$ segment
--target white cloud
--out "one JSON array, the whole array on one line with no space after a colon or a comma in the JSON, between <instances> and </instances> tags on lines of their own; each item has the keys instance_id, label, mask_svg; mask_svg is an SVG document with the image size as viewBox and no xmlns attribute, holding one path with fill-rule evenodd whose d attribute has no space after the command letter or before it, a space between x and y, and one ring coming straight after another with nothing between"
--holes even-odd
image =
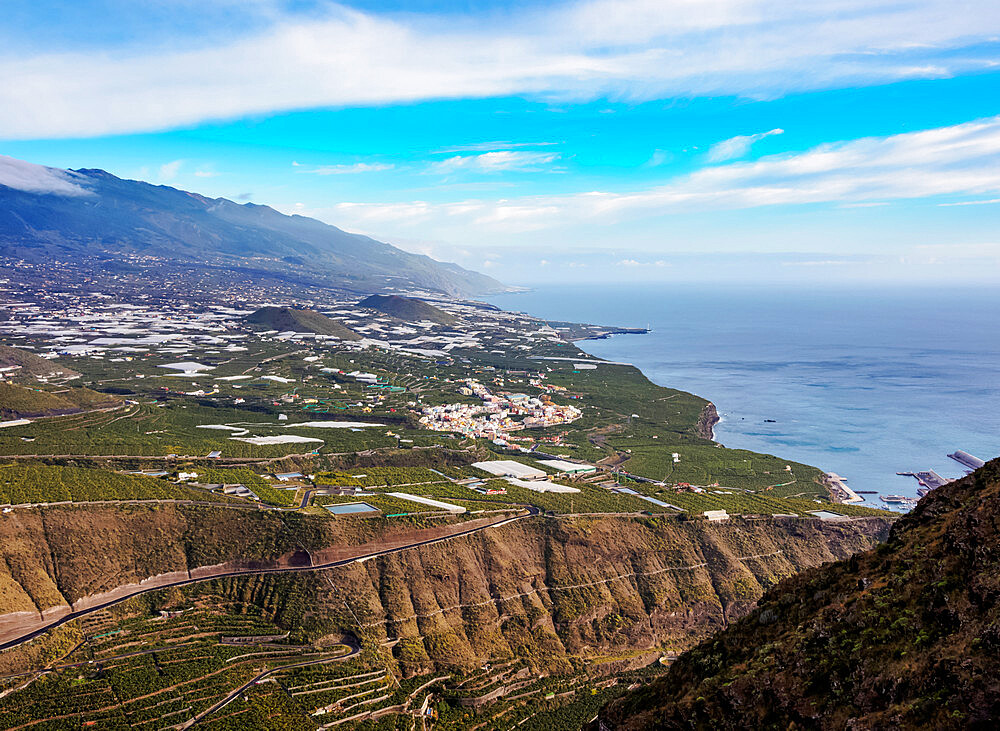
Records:
<instances>
[{"instance_id":1,"label":"white cloud","mask_svg":"<svg viewBox=\"0 0 1000 731\"><path fill-rule=\"evenodd\" d=\"M666 150L656 149L642 167L648 168L659 167L673 159L673 154Z\"/></svg>"},{"instance_id":2,"label":"white cloud","mask_svg":"<svg viewBox=\"0 0 1000 731\"><path fill-rule=\"evenodd\" d=\"M297 172L325 176L332 175L355 174L371 172L379 172L393 169L395 165L382 163L360 163L322 166L318 166L314 168L298 170ZM303 167L300 163L292 162L293 166L298 167Z\"/></svg>"},{"instance_id":3,"label":"white cloud","mask_svg":"<svg viewBox=\"0 0 1000 731\"><path fill-rule=\"evenodd\" d=\"M22 161L8 156L0 155L0 185L15 189L33 193L52 194L67 196L77 196L92 195L91 191L78 184L86 180L85 176L78 176L70 171L47 167Z\"/></svg>"},{"instance_id":4,"label":"white cloud","mask_svg":"<svg viewBox=\"0 0 1000 731\"><path fill-rule=\"evenodd\" d=\"M710 162L717 162L735 159L745 156L755 142L770 136L783 134L784 130L777 128L769 131L750 135L736 136L712 145L707 156Z\"/></svg>"},{"instance_id":5,"label":"white cloud","mask_svg":"<svg viewBox=\"0 0 1000 731\"><path fill-rule=\"evenodd\" d=\"M178 159L165 164L160 167L158 173L159 180L169 182L175 178L184 162L182 159Z\"/></svg>"},{"instance_id":6,"label":"white cloud","mask_svg":"<svg viewBox=\"0 0 1000 731\"><path fill-rule=\"evenodd\" d=\"M937 204L940 206L945 207L979 205L1000 204L1000 197L995 199L968 201L944 203Z\"/></svg>"},{"instance_id":7,"label":"white cloud","mask_svg":"<svg viewBox=\"0 0 1000 731\"><path fill-rule=\"evenodd\" d=\"M846 260L807 260L803 261L790 261L782 262L782 266L791 267L819 267L842 266L849 264L850 262Z\"/></svg>"},{"instance_id":8,"label":"white cloud","mask_svg":"<svg viewBox=\"0 0 1000 731\"><path fill-rule=\"evenodd\" d=\"M515 6L504 15L380 15L332 5L326 15L275 15L266 25L236 38L176 39L176 43L156 43L71 52L8 50L0 60L0 138L35 138L96 135L168 128L209 120L323 106L369 105L443 98L476 98L518 94L560 99L590 99L602 96L627 99L733 94L760 99L802 90L885 83L903 79L940 77L993 67L997 59L992 45L1000 31L1000 5L993 0L964 0L959 8L942 0L835 0L819 3L772 0L589 0L529 10Z\"/></svg>"},{"instance_id":9,"label":"white cloud","mask_svg":"<svg viewBox=\"0 0 1000 731\"><path fill-rule=\"evenodd\" d=\"M596 223L610 223L645 216L770 206L824 203L847 204L926 198L943 195L976 196L1000 193L1000 116L952 126L888 136L824 144L803 152L768 156L752 162L738 162L707 167L654 188L632 192L595 191L579 194L489 200L469 200L439 204L423 202L382 205L343 203L333 209L336 221L363 221L367 227L402 218L417 220L430 227L444 223L483 227L506 231L522 231Z\"/></svg>"},{"instance_id":10,"label":"white cloud","mask_svg":"<svg viewBox=\"0 0 1000 731\"><path fill-rule=\"evenodd\" d=\"M648 267L663 268L669 266L669 263L663 260L658 260L651 262L644 262L629 258L626 258L615 262L616 266L631 268L650 268Z\"/></svg>"},{"instance_id":11,"label":"white cloud","mask_svg":"<svg viewBox=\"0 0 1000 731\"><path fill-rule=\"evenodd\" d=\"M490 141L489 141L450 146L433 151L437 154L452 154L466 152L489 152L493 151L553 146L561 143L549 141L534 142Z\"/></svg>"},{"instance_id":12,"label":"white cloud","mask_svg":"<svg viewBox=\"0 0 1000 731\"><path fill-rule=\"evenodd\" d=\"M516 171L538 171L558 159L558 154L549 153L502 150L488 152L476 155L464 155L454 156L432 164L429 169L433 173L448 174L460 171L468 171L484 173L494 173Z\"/></svg>"}]
</instances>

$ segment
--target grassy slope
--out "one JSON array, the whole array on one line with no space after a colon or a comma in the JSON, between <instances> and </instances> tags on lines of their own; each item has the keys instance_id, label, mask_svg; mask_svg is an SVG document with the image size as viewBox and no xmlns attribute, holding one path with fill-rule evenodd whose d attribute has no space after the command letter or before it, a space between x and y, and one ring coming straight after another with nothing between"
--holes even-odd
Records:
<instances>
[{"instance_id":1,"label":"grassy slope","mask_svg":"<svg viewBox=\"0 0 1000 731\"><path fill-rule=\"evenodd\" d=\"M282 307L265 307L246 317L248 323L259 325L272 329L281 331L310 332L325 335L331 335L344 340L358 340L362 338L339 322L313 310Z\"/></svg>"},{"instance_id":2,"label":"grassy slope","mask_svg":"<svg viewBox=\"0 0 1000 731\"><path fill-rule=\"evenodd\" d=\"M410 323L424 321L429 321L444 325L449 325L457 322L457 318L441 309L420 300L394 295L373 295L359 302L360 307L372 309Z\"/></svg>"},{"instance_id":3,"label":"grassy slope","mask_svg":"<svg viewBox=\"0 0 1000 731\"><path fill-rule=\"evenodd\" d=\"M0 366L10 366L15 365L21 368L15 372L16 376L24 375L39 376L59 375L65 377L77 375L75 371L56 362L41 357L26 350L0 344Z\"/></svg>"},{"instance_id":4,"label":"grassy slope","mask_svg":"<svg viewBox=\"0 0 1000 731\"><path fill-rule=\"evenodd\" d=\"M92 409L111 407L121 403L116 397L96 392L87 388L77 387L65 389L49 389L31 388L9 383L0 383L0 414L5 418L18 418L22 416L42 416L77 412Z\"/></svg>"},{"instance_id":5,"label":"grassy slope","mask_svg":"<svg viewBox=\"0 0 1000 731\"><path fill-rule=\"evenodd\" d=\"M969 477L931 492L911 514L897 523L888 541L877 549L842 562L799 574L770 591L748 617L683 656L662 680L609 707L604 714L611 726L626 729L677 728L803 728L952 728L985 727L1000 714L999 652L1000 648L1000 550L996 536L1000 527L1000 462L994 461Z\"/></svg>"}]
</instances>

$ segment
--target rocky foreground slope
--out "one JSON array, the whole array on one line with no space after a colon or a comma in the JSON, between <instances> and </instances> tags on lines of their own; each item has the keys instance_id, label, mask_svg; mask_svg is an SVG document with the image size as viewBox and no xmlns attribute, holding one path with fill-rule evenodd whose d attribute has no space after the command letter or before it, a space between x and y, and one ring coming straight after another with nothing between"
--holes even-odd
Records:
<instances>
[{"instance_id":1,"label":"rocky foreground slope","mask_svg":"<svg viewBox=\"0 0 1000 731\"><path fill-rule=\"evenodd\" d=\"M701 728L816 728L841 729L912 728L995 728L1000 709L1000 459L967 477L931 492L914 511L894 525L887 543L846 561L803 572L772 589L748 616L681 657L664 678L611 704L601 712L600 727L618 729Z\"/></svg>"},{"instance_id":2,"label":"rocky foreground slope","mask_svg":"<svg viewBox=\"0 0 1000 731\"><path fill-rule=\"evenodd\" d=\"M647 649L681 649L748 612L763 591L792 573L869 548L886 536L890 522L881 517L834 523L810 519L733 520L722 524L672 518L626 518L553 519L539 517L323 572L227 579L216 587L239 601L258 605L281 626L308 635L330 632L333 618L344 616L345 601L367 634L399 640L393 652L403 674L418 674L436 667L476 667L486 660L518 657L547 670L567 669L570 656L621 654ZM155 576L198 575L199 567L257 559L301 566L303 548L315 557L350 546L414 536L436 528L397 522L392 528L379 521L330 521L306 516L174 506L118 508L114 507L23 509L0 519L0 625L9 635L18 625L97 603L120 587Z\"/></svg>"}]
</instances>

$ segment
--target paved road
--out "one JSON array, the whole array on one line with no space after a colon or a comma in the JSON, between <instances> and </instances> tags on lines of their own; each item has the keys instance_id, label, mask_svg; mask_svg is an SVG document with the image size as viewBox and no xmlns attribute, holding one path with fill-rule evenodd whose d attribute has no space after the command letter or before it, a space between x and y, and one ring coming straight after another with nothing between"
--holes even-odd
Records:
<instances>
[{"instance_id":1,"label":"paved road","mask_svg":"<svg viewBox=\"0 0 1000 731\"><path fill-rule=\"evenodd\" d=\"M522 505L526 512L512 518L503 519L481 526L464 530L448 536L418 541L398 547L375 551L361 556L315 565L234 571L210 576L180 580L154 587L140 589L118 598L84 609L74 611L42 627L0 644L0 650L5 650L37 637L57 627L91 613L111 607L135 596L157 590L188 585L216 579L267 574L277 574L314 571L340 567L377 557L466 536L493 527L498 527L523 518L540 514L540 510L534 506Z\"/></svg>"},{"instance_id":2,"label":"paved road","mask_svg":"<svg viewBox=\"0 0 1000 731\"><path fill-rule=\"evenodd\" d=\"M262 672L240 687L233 691L225 698L195 716L179 728L185 729L192 727L208 716L223 708L238 697L252 686L268 676L277 672L289 669L333 662L341 662L359 654L362 648L355 638L346 636L343 644L349 647L351 651L347 654L334 657L300 662L281 666Z\"/></svg>"}]
</instances>

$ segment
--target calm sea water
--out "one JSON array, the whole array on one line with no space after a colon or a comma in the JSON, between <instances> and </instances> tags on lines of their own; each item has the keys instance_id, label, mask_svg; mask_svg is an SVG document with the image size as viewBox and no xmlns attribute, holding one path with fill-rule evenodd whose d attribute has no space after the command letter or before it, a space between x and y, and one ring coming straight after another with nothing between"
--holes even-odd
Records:
<instances>
[{"instance_id":1,"label":"calm sea water","mask_svg":"<svg viewBox=\"0 0 1000 731\"><path fill-rule=\"evenodd\" d=\"M688 390L715 402L722 418L715 435L724 445L780 455L842 474L854 489L915 496L918 485L912 477L897 476L895 472L931 469L946 477L960 477L965 471L945 455L960 448L986 460L1000 455L1000 293L986 290L740 290L671 285L599 286L553 287L489 298L495 305L549 319L654 328L652 333L580 343L593 356L633 363L657 384Z\"/></svg>"}]
</instances>

